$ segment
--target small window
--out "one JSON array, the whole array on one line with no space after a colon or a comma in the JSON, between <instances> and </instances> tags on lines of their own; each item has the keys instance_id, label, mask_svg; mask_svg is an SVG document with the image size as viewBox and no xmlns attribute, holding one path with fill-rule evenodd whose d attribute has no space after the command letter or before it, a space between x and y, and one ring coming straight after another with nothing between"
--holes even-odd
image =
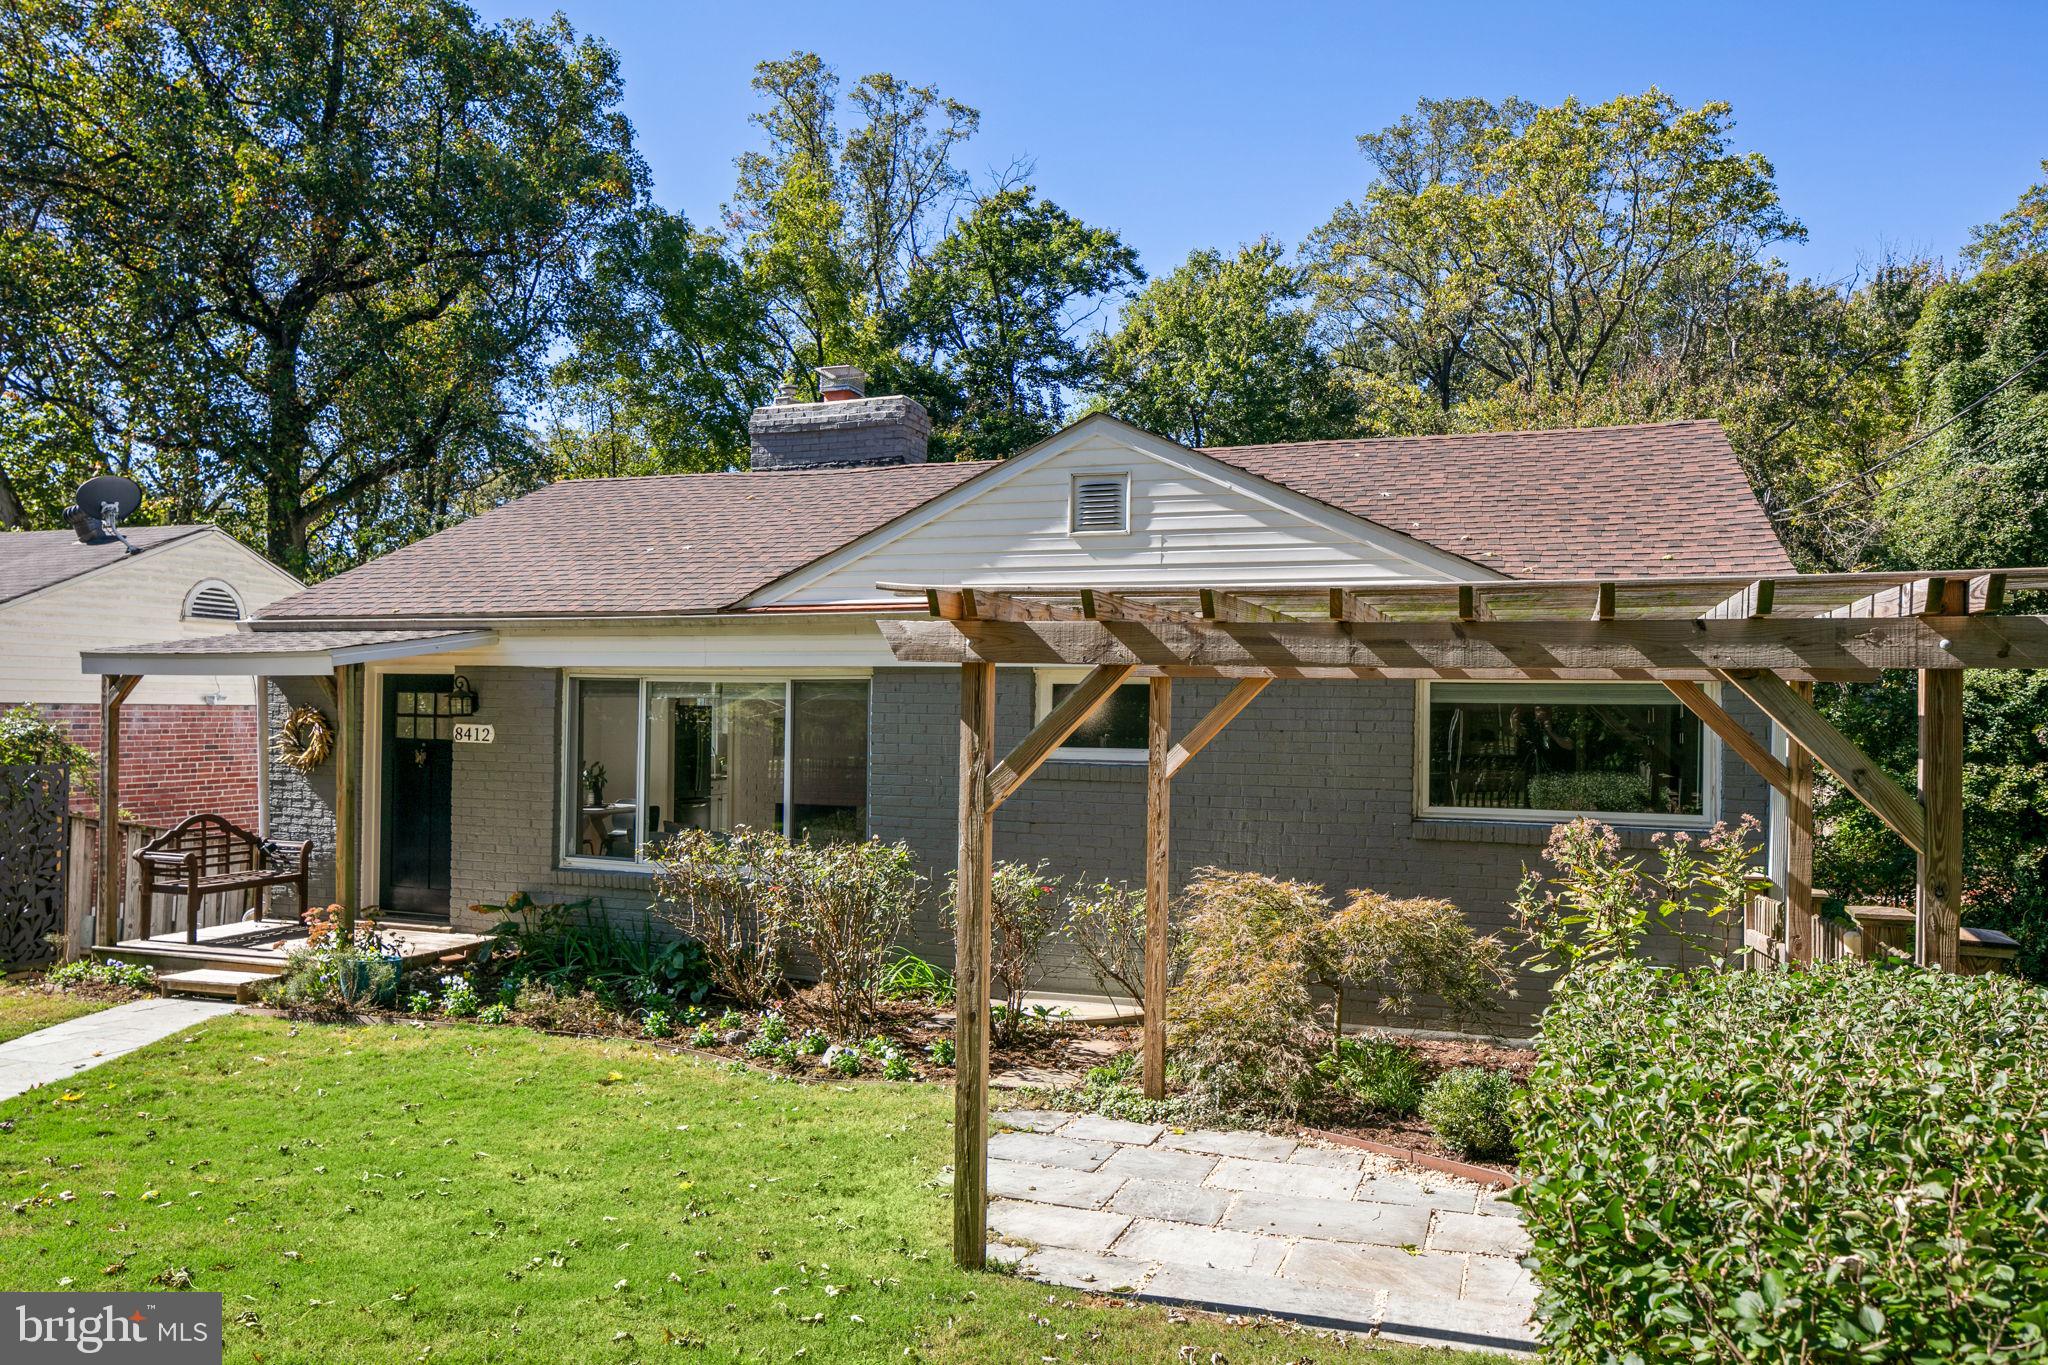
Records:
<instances>
[{"instance_id":1,"label":"small window","mask_svg":"<svg viewBox=\"0 0 2048 1365\"><path fill-rule=\"evenodd\" d=\"M1073 533L1116 533L1128 530L1128 477L1123 475L1076 476L1072 485L1070 528Z\"/></svg>"},{"instance_id":2,"label":"small window","mask_svg":"<svg viewBox=\"0 0 2048 1365\"><path fill-rule=\"evenodd\" d=\"M1058 759L1089 762L1142 763L1148 759L1149 729L1149 686L1145 681L1121 685L1053 755ZM1036 718L1041 720L1070 695L1086 674L1057 670L1038 673Z\"/></svg>"},{"instance_id":3,"label":"small window","mask_svg":"<svg viewBox=\"0 0 2048 1365\"><path fill-rule=\"evenodd\" d=\"M196 585L187 595L183 614L188 619L239 621L243 616L243 606L238 594L231 586L218 580L207 580Z\"/></svg>"}]
</instances>

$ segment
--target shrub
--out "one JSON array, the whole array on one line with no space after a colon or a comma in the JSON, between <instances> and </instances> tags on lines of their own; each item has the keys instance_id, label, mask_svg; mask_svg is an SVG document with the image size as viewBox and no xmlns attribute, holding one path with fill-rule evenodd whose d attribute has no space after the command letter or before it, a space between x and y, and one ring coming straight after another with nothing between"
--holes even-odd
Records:
<instances>
[{"instance_id":1,"label":"shrub","mask_svg":"<svg viewBox=\"0 0 2048 1365\"><path fill-rule=\"evenodd\" d=\"M793 845L779 834L740 827L728 835L694 829L678 831L657 851L655 914L701 945L710 979L719 991L751 1008L765 1004L782 984L795 879L791 865Z\"/></svg>"},{"instance_id":2,"label":"shrub","mask_svg":"<svg viewBox=\"0 0 2048 1365\"><path fill-rule=\"evenodd\" d=\"M872 841L793 845L786 858L796 885L787 907L788 935L816 972L822 989L826 1025L840 1038L853 1038L875 1023L886 955L909 922L923 880L907 844Z\"/></svg>"},{"instance_id":3,"label":"shrub","mask_svg":"<svg viewBox=\"0 0 2048 1365\"><path fill-rule=\"evenodd\" d=\"M1039 979L1044 948L1057 928L1062 885L1043 861L1034 865L1009 862L995 862L991 876L990 971L992 997L1002 1008L991 1012L992 1032L997 1043L1013 1042L1022 1028L1024 995ZM957 872L947 887L946 908L949 923L957 927Z\"/></svg>"},{"instance_id":4,"label":"shrub","mask_svg":"<svg viewBox=\"0 0 2048 1365\"><path fill-rule=\"evenodd\" d=\"M1653 926L1674 934L1682 949L1710 950L1701 928L1710 922L1738 923L1747 897L1771 885L1755 868L1749 840L1759 826L1755 817L1745 814L1734 829L1720 823L1696 843L1689 834L1656 835L1660 857L1656 871L1647 870L1644 859L1621 855L1619 835L1610 827L1586 817L1553 827L1542 858L1555 869L1549 876L1526 869L1513 904L1518 928L1535 951L1528 964L1532 971L1547 972L1638 953Z\"/></svg>"},{"instance_id":5,"label":"shrub","mask_svg":"<svg viewBox=\"0 0 2048 1365\"><path fill-rule=\"evenodd\" d=\"M1330 1085L1366 1111L1391 1117L1407 1117L1417 1113L1424 1091L1424 1067L1411 1050L1389 1039L1370 1038L1361 1040L1345 1039L1338 1042L1332 1054L1318 1063L1318 1071Z\"/></svg>"},{"instance_id":6,"label":"shrub","mask_svg":"<svg viewBox=\"0 0 2048 1365\"><path fill-rule=\"evenodd\" d=\"M1347 984L1375 988L1382 1013L1408 1012L1419 995L1439 1000L1453 1023L1479 1020L1491 1013L1512 982L1505 948L1496 937L1478 935L1455 905L1447 901L1426 898L1398 900L1370 890L1356 890L1347 905L1313 931L1316 965L1323 984L1335 993L1335 1026L1341 1031Z\"/></svg>"},{"instance_id":7,"label":"shrub","mask_svg":"<svg viewBox=\"0 0 2048 1365\"><path fill-rule=\"evenodd\" d=\"M59 765L65 767L74 790L90 795L96 792L97 759L91 752L73 741L67 728L47 718L33 706L22 703L0 714L0 765Z\"/></svg>"},{"instance_id":8,"label":"shrub","mask_svg":"<svg viewBox=\"0 0 2048 1365\"><path fill-rule=\"evenodd\" d=\"M283 973L266 988L265 999L274 1006L290 1011L324 1015L351 1014L363 1008L394 1004L399 988L401 954L397 944L383 937L371 924L343 934L338 927L339 906L310 912L308 944L289 954Z\"/></svg>"},{"instance_id":9,"label":"shrub","mask_svg":"<svg viewBox=\"0 0 2048 1365\"><path fill-rule=\"evenodd\" d=\"M1147 916L1144 890L1123 884L1105 881L1075 891L1068 901L1065 933L1076 945L1103 993L1142 1001Z\"/></svg>"},{"instance_id":10,"label":"shrub","mask_svg":"<svg viewBox=\"0 0 2048 1365\"><path fill-rule=\"evenodd\" d=\"M2048 1356L2048 1150L2048 996L2015 980L1842 963L1803 971L1674 973L1624 961L1568 978L1544 1021L1528 1104L1521 1202L1532 1239L1549 1358L1564 1362L1627 1359L1745 1361L1817 1359L2040 1360Z\"/></svg>"},{"instance_id":11,"label":"shrub","mask_svg":"<svg viewBox=\"0 0 2048 1365\"><path fill-rule=\"evenodd\" d=\"M1169 996L1169 1035L1187 1081L1217 1109L1293 1118L1312 1104L1316 1062L1330 1040L1310 991L1316 932L1329 915L1329 903L1316 886L1256 874L1202 868L1183 891L1177 945L1181 969Z\"/></svg>"},{"instance_id":12,"label":"shrub","mask_svg":"<svg viewBox=\"0 0 2048 1365\"><path fill-rule=\"evenodd\" d=\"M1519 1091L1514 1079L1507 1071L1467 1065L1445 1072L1423 1092L1418 1111L1440 1141L1461 1155L1478 1160L1513 1158L1516 1144L1514 1113Z\"/></svg>"}]
</instances>

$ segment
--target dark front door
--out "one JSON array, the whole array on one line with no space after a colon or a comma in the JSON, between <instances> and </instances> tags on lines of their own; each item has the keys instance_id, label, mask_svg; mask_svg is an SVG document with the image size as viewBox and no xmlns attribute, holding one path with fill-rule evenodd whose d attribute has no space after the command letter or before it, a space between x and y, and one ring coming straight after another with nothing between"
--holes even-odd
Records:
<instances>
[{"instance_id":1,"label":"dark front door","mask_svg":"<svg viewBox=\"0 0 2048 1365\"><path fill-rule=\"evenodd\" d=\"M382 798L382 883L379 900L386 913L445 918L449 912L451 807L454 718L448 709L453 678L443 676L387 676L384 680Z\"/></svg>"}]
</instances>

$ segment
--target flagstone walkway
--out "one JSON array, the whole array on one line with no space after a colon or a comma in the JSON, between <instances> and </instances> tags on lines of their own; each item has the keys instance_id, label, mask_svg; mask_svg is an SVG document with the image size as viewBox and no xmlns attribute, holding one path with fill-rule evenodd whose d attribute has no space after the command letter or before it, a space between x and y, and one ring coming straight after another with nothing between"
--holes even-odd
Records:
<instances>
[{"instance_id":1,"label":"flagstone walkway","mask_svg":"<svg viewBox=\"0 0 2048 1365\"><path fill-rule=\"evenodd\" d=\"M96 1065L171 1036L209 1018L236 1010L232 1003L179 998L140 1000L65 1021L0 1044L0 1100L10 1099L37 1086L58 1082Z\"/></svg>"},{"instance_id":2,"label":"flagstone walkway","mask_svg":"<svg viewBox=\"0 0 2048 1365\"><path fill-rule=\"evenodd\" d=\"M1083 1290L1286 1319L1411 1343L1524 1352L1534 1350L1532 1277L1518 1262L1529 1246L1516 1209L1491 1191L1356 1150L1251 1132L1188 1131L1056 1111L998 1111L990 1144L990 1256L1032 1278Z\"/></svg>"}]
</instances>

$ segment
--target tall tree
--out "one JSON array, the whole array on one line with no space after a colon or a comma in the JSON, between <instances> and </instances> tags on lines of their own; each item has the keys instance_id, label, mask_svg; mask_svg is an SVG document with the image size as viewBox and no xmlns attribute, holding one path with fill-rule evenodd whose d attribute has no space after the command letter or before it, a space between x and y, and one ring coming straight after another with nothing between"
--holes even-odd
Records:
<instances>
[{"instance_id":1,"label":"tall tree","mask_svg":"<svg viewBox=\"0 0 2048 1365\"><path fill-rule=\"evenodd\" d=\"M1096 362L1084 333L1106 303L1143 277L1135 254L1112 230L1092 227L1022 184L984 194L913 272L905 296L909 330L929 351L930 365L959 395L957 419L945 437L955 451L981 458L1007 455L1049 434L1063 419L1069 394L1091 382Z\"/></svg>"},{"instance_id":2,"label":"tall tree","mask_svg":"<svg viewBox=\"0 0 2048 1365\"><path fill-rule=\"evenodd\" d=\"M1964 249L1964 258L1973 265L1984 268L1997 268L2013 264L2027 257L2048 254L2048 180L2029 186L2015 206L1996 221L1973 230L1971 243ZM2041 170L2048 174L2048 158L2041 162Z\"/></svg>"},{"instance_id":3,"label":"tall tree","mask_svg":"<svg viewBox=\"0 0 2048 1365\"><path fill-rule=\"evenodd\" d=\"M1351 434L1357 422L1358 400L1310 338L1311 317L1300 305L1307 291L1299 270L1288 264L1280 244L1264 238L1230 256L1197 249L1178 270L1153 281L1125 307L1119 329L1100 345L1101 391L1107 408L1138 425L1191 446L1312 440Z\"/></svg>"},{"instance_id":4,"label":"tall tree","mask_svg":"<svg viewBox=\"0 0 2048 1365\"><path fill-rule=\"evenodd\" d=\"M1605 387L1693 334L1691 308L1713 303L1759 270L1764 249L1804 231L1781 210L1769 162L1730 149L1730 107L1712 102L1690 110L1654 89L1590 106L1573 99L1542 109L1517 101L1424 101L1415 116L1361 142L1382 172L1360 205L1346 205L1306 244L1322 312L1351 364L1365 373L1388 373L1448 416L1459 402L1498 394L1547 421L1577 421Z\"/></svg>"},{"instance_id":5,"label":"tall tree","mask_svg":"<svg viewBox=\"0 0 2048 1365\"><path fill-rule=\"evenodd\" d=\"M615 54L556 21L487 26L456 0L12 0L0 26L0 251L59 280L39 325L0 324L10 386L63 410L105 450L132 448L161 485L210 495L258 525L268 554L300 571L320 560L311 543L322 523L371 490L448 458L518 459L525 445L513 387L535 378L592 234L636 204L646 177L622 114ZM60 371L13 348L40 334L71 360Z\"/></svg>"},{"instance_id":6,"label":"tall tree","mask_svg":"<svg viewBox=\"0 0 2048 1365\"><path fill-rule=\"evenodd\" d=\"M748 417L773 390L777 364L759 299L715 238L695 232L683 217L650 206L606 229L593 253L588 281L569 312L569 351L553 369L547 456L541 466L550 477L581 474L676 473L744 466L748 444Z\"/></svg>"},{"instance_id":7,"label":"tall tree","mask_svg":"<svg viewBox=\"0 0 2048 1365\"><path fill-rule=\"evenodd\" d=\"M736 194L725 210L726 224L750 284L766 300L767 322L790 378L808 384L813 367L831 362L885 366L902 325L897 313L901 294L967 182L951 156L979 125L978 111L887 73L864 75L847 97L860 122L843 137L839 127L839 76L813 52L759 63L752 84L766 104L751 120L765 133L767 147L739 156Z\"/></svg>"}]
</instances>

